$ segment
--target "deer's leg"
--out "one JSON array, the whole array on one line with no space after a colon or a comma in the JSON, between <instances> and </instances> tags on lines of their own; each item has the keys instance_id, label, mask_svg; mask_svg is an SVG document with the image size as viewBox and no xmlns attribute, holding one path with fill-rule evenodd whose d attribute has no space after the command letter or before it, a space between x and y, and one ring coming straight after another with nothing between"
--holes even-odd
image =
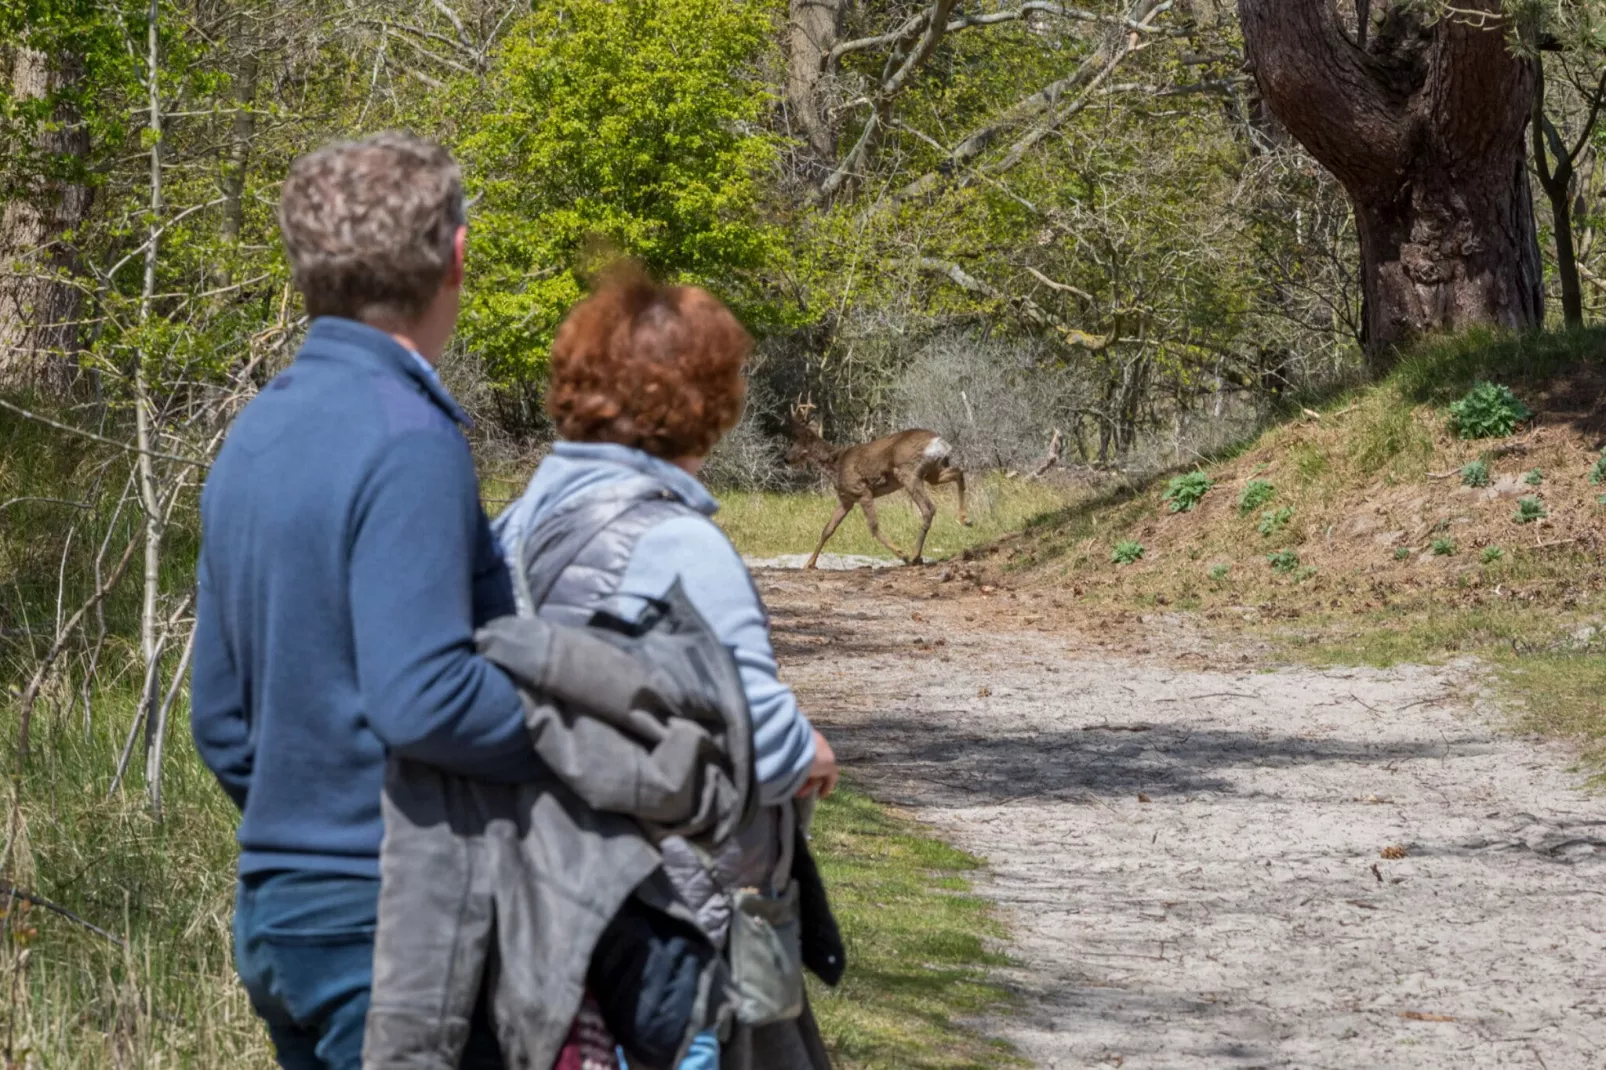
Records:
<instances>
[{"instance_id":1,"label":"deer's leg","mask_svg":"<svg viewBox=\"0 0 1606 1070\"><path fill-rule=\"evenodd\" d=\"M959 518L962 525L971 527L971 522L967 515L965 478L962 470L956 467L949 467L941 470L933 480L933 484L955 483L958 496Z\"/></svg>"},{"instance_id":2,"label":"deer's leg","mask_svg":"<svg viewBox=\"0 0 1606 1070\"><path fill-rule=\"evenodd\" d=\"M839 502L835 511L823 530L819 543L804 567L810 570L815 569L817 565L817 560L826 543L835 532L847 515L851 508L851 504Z\"/></svg>"},{"instance_id":3,"label":"deer's leg","mask_svg":"<svg viewBox=\"0 0 1606 1070\"><path fill-rule=\"evenodd\" d=\"M873 495L867 494L859 500L860 507L864 514L871 534L898 558L906 562L909 560L894 544L882 535L879 529Z\"/></svg>"},{"instance_id":4,"label":"deer's leg","mask_svg":"<svg viewBox=\"0 0 1606 1070\"><path fill-rule=\"evenodd\" d=\"M920 564L922 559L923 546L936 512L935 507L921 485L922 479L916 478L908 481L905 485L905 490L913 500L922 517L922 526L916 542L913 555L910 559L910 564Z\"/></svg>"}]
</instances>

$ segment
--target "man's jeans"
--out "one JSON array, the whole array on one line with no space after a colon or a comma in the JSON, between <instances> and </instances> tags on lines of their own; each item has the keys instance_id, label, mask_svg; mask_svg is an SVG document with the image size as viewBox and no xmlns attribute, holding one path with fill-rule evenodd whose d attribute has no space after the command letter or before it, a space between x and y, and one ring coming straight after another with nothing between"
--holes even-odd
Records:
<instances>
[{"instance_id":1,"label":"man's jeans","mask_svg":"<svg viewBox=\"0 0 1606 1070\"><path fill-rule=\"evenodd\" d=\"M369 1005L379 883L377 879L295 871L244 876L238 885L234 924L235 964L257 1014L265 1020L283 1070L360 1070L365 1020ZM503 1063L482 1004L473 1025L462 1065L467 1070L501 1070Z\"/></svg>"}]
</instances>

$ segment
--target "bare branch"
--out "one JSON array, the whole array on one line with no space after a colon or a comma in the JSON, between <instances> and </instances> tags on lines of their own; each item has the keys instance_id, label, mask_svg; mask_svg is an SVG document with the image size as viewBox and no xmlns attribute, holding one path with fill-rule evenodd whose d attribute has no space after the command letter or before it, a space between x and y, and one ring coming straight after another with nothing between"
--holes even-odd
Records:
<instances>
[{"instance_id":1,"label":"bare branch","mask_svg":"<svg viewBox=\"0 0 1606 1070\"><path fill-rule=\"evenodd\" d=\"M1113 335L1096 335L1070 326L1059 316L1026 296L1012 297L967 272L955 262L918 256L909 262L923 272L944 276L962 289L1013 307L1022 317L1035 325L1051 329L1067 344L1094 351L1103 351L1115 341Z\"/></svg>"},{"instance_id":2,"label":"bare branch","mask_svg":"<svg viewBox=\"0 0 1606 1070\"><path fill-rule=\"evenodd\" d=\"M1134 33L1153 34L1165 32L1149 23L1126 17L1110 16L1039 0L1029 0L1017 8L978 15L963 15L948 22L944 32L951 34L975 27L981 27L1022 20L1034 14L1048 15L1070 20L1120 28ZM925 23L924 16L915 16L896 29L883 34L856 39L839 44L826 56L823 65L828 70L835 67L845 55L896 44L913 36Z\"/></svg>"},{"instance_id":3,"label":"bare branch","mask_svg":"<svg viewBox=\"0 0 1606 1070\"><path fill-rule=\"evenodd\" d=\"M1077 102L1063 109L1028 134L1026 143L1017 142L1004 166L990 169L995 175L1016 165L1029 148L1085 108L1089 93L1108 79L1118 65L1135 51L1136 44L1128 35L1118 35L1085 58L1070 74L1035 91L1014 104L992 121L966 135L951 151L939 167L906 184L896 195L897 200L905 200L930 194L950 180L955 173L978 159L1006 131L1047 112L1053 113L1067 95L1080 90ZM1150 0L1134 0L1128 12L1139 16L1135 21L1152 28L1155 19L1172 8L1170 1L1156 5Z\"/></svg>"},{"instance_id":4,"label":"bare branch","mask_svg":"<svg viewBox=\"0 0 1606 1070\"><path fill-rule=\"evenodd\" d=\"M135 444L120 442L102 435L64 424L0 398L0 408L10 411L17 415L63 432L111 446L133 454L148 453L152 458L164 459L202 468L210 468L210 462L157 451L142 450Z\"/></svg>"},{"instance_id":5,"label":"bare branch","mask_svg":"<svg viewBox=\"0 0 1606 1070\"><path fill-rule=\"evenodd\" d=\"M138 540L130 540L121 557L111 573L65 623L33 674L19 701L18 732L18 756L25 762L29 753L31 717L39 694L52 668L85 616L105 599L119 583L133 558L135 549L139 546Z\"/></svg>"},{"instance_id":6,"label":"bare branch","mask_svg":"<svg viewBox=\"0 0 1606 1070\"><path fill-rule=\"evenodd\" d=\"M449 21L457 32L461 42L472 50L471 40L461 19L455 11L442 0L431 0L432 5Z\"/></svg>"},{"instance_id":7,"label":"bare branch","mask_svg":"<svg viewBox=\"0 0 1606 1070\"><path fill-rule=\"evenodd\" d=\"M120 947L127 947L124 939L88 921L72 911L51 901L4 881L0 881L0 897L9 900L25 902L51 912Z\"/></svg>"},{"instance_id":8,"label":"bare branch","mask_svg":"<svg viewBox=\"0 0 1606 1070\"><path fill-rule=\"evenodd\" d=\"M1055 291L1069 293L1091 303L1095 300L1092 295L1074 286L1052 280L1035 268L1028 266L1024 269L1035 278Z\"/></svg>"}]
</instances>

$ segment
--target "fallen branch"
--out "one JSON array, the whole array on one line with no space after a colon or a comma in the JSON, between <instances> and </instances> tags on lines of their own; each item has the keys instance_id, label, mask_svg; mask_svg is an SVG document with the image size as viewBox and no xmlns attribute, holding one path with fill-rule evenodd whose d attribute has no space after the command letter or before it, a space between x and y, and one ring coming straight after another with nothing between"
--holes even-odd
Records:
<instances>
[{"instance_id":1,"label":"fallen branch","mask_svg":"<svg viewBox=\"0 0 1606 1070\"><path fill-rule=\"evenodd\" d=\"M124 939L96 925L70 910L48 900L0 880L0 898L28 903L51 912L122 948L126 948L127 944Z\"/></svg>"},{"instance_id":2,"label":"fallen branch","mask_svg":"<svg viewBox=\"0 0 1606 1070\"><path fill-rule=\"evenodd\" d=\"M172 461L205 469L210 467L208 461L148 450L141 450L137 445L118 441L102 435L59 422L0 398L0 408L10 411L21 417L66 433L108 445L124 451Z\"/></svg>"}]
</instances>

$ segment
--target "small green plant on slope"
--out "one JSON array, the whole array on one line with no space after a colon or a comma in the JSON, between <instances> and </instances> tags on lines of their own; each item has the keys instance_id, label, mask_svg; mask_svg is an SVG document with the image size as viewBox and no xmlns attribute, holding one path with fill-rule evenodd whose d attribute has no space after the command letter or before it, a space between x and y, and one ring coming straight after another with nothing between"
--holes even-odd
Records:
<instances>
[{"instance_id":1,"label":"small green plant on slope","mask_svg":"<svg viewBox=\"0 0 1606 1070\"><path fill-rule=\"evenodd\" d=\"M1208 574L1210 579L1218 583L1224 581L1229 575L1231 570L1231 566L1226 564L1218 564L1211 567Z\"/></svg>"},{"instance_id":2,"label":"small green plant on slope","mask_svg":"<svg viewBox=\"0 0 1606 1070\"><path fill-rule=\"evenodd\" d=\"M1267 559L1274 571L1283 574L1293 573L1299 567L1300 561L1298 554L1291 550L1282 550L1267 555Z\"/></svg>"},{"instance_id":3,"label":"small green plant on slope","mask_svg":"<svg viewBox=\"0 0 1606 1070\"><path fill-rule=\"evenodd\" d=\"M1448 538L1442 537L1433 540L1431 547L1432 551L1435 556L1448 556L1453 555L1456 551L1456 547L1454 541Z\"/></svg>"},{"instance_id":4,"label":"small green plant on slope","mask_svg":"<svg viewBox=\"0 0 1606 1070\"><path fill-rule=\"evenodd\" d=\"M1252 479L1243 489L1238 500L1238 507L1240 514L1246 516L1275 498L1276 491L1274 485L1268 481L1260 479Z\"/></svg>"},{"instance_id":5,"label":"small green plant on slope","mask_svg":"<svg viewBox=\"0 0 1606 1070\"><path fill-rule=\"evenodd\" d=\"M1264 537L1269 537L1289 524L1293 515L1293 510L1290 506L1275 510L1265 510L1257 527L1259 534Z\"/></svg>"},{"instance_id":6,"label":"small green plant on slope","mask_svg":"<svg viewBox=\"0 0 1606 1070\"><path fill-rule=\"evenodd\" d=\"M1196 507L1212 487L1212 482L1207 474L1196 471L1173 477L1162 497L1168 503L1171 513L1182 513L1190 511Z\"/></svg>"},{"instance_id":7,"label":"small green plant on slope","mask_svg":"<svg viewBox=\"0 0 1606 1070\"><path fill-rule=\"evenodd\" d=\"M1485 381L1477 383L1467 395L1450 405L1451 422L1459 436L1464 439L1480 439L1504 437L1513 433L1519 425L1531 418L1532 412L1506 386Z\"/></svg>"},{"instance_id":8,"label":"small green plant on slope","mask_svg":"<svg viewBox=\"0 0 1606 1070\"><path fill-rule=\"evenodd\" d=\"M1537 468L1528 472L1523 481L1530 486L1540 486L1544 480L1543 472Z\"/></svg>"},{"instance_id":9,"label":"small green plant on slope","mask_svg":"<svg viewBox=\"0 0 1606 1070\"><path fill-rule=\"evenodd\" d=\"M1499 562L1504 558L1505 554L1502 548L1498 546L1489 546L1484 549L1479 557L1483 564L1491 564Z\"/></svg>"},{"instance_id":10,"label":"small green plant on slope","mask_svg":"<svg viewBox=\"0 0 1606 1070\"><path fill-rule=\"evenodd\" d=\"M1547 516L1548 512L1539 498L1529 496L1519 500L1515 518L1520 523L1526 524L1535 522Z\"/></svg>"},{"instance_id":11,"label":"small green plant on slope","mask_svg":"<svg viewBox=\"0 0 1606 1070\"><path fill-rule=\"evenodd\" d=\"M1592 485L1599 485L1606 481L1606 452L1603 452L1601 456L1595 462L1591 469L1589 480Z\"/></svg>"},{"instance_id":12,"label":"small green plant on slope","mask_svg":"<svg viewBox=\"0 0 1606 1070\"><path fill-rule=\"evenodd\" d=\"M1146 551L1142 544L1134 540L1123 540L1116 543L1112 552L1112 562L1118 565L1129 565L1142 559Z\"/></svg>"},{"instance_id":13,"label":"small green plant on slope","mask_svg":"<svg viewBox=\"0 0 1606 1070\"><path fill-rule=\"evenodd\" d=\"M1396 561L1402 561L1406 560L1410 557L1412 552L1410 548L1404 547L1398 547L1393 551L1393 556Z\"/></svg>"},{"instance_id":14,"label":"small green plant on slope","mask_svg":"<svg viewBox=\"0 0 1606 1070\"><path fill-rule=\"evenodd\" d=\"M1486 487L1491 484L1491 474L1487 464L1482 458L1468 463L1460 469L1461 481L1464 486L1476 488Z\"/></svg>"}]
</instances>

